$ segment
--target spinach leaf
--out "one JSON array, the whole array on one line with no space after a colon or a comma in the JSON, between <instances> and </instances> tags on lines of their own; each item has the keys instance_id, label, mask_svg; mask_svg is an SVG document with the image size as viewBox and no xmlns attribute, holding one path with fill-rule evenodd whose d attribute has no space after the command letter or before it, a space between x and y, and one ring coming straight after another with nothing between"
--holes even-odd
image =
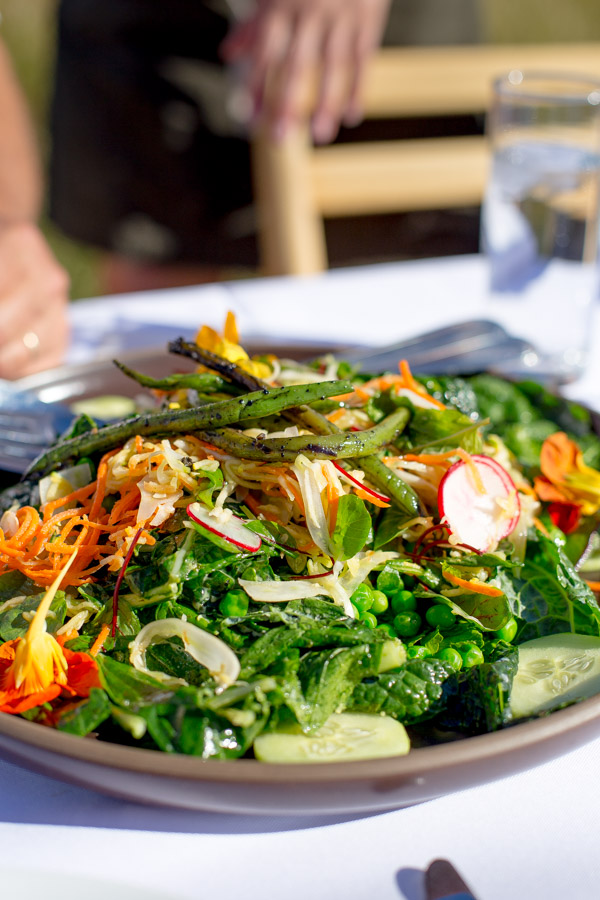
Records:
<instances>
[{"instance_id":1,"label":"spinach leaf","mask_svg":"<svg viewBox=\"0 0 600 900\"><path fill-rule=\"evenodd\" d=\"M304 732L314 732L322 726L332 713L342 710L355 687L364 677L375 674L379 657L372 647L359 645L351 648L336 648L306 654L301 661L298 672L306 702L306 711L300 723Z\"/></svg>"},{"instance_id":2,"label":"spinach leaf","mask_svg":"<svg viewBox=\"0 0 600 900\"><path fill-rule=\"evenodd\" d=\"M158 671L176 678L182 678L191 685L200 685L210 677L208 670L194 659L186 650L180 638L174 637L167 640L152 643L147 649L146 654L147 667L152 671Z\"/></svg>"},{"instance_id":3,"label":"spinach leaf","mask_svg":"<svg viewBox=\"0 0 600 900\"><path fill-rule=\"evenodd\" d=\"M435 445L437 452L461 447L470 453L480 453L482 449L482 442L477 425L467 416L452 407L442 411L438 409L420 409L415 410L410 425L410 437L413 446L423 448Z\"/></svg>"},{"instance_id":4,"label":"spinach leaf","mask_svg":"<svg viewBox=\"0 0 600 900\"><path fill-rule=\"evenodd\" d=\"M232 688L217 697L211 689L180 688L170 699L152 706L141 708L138 712L147 722L148 732L160 749L166 752L177 752L204 758L226 759L239 757L248 751L257 735L264 729L270 712L270 704L260 685L246 685Z\"/></svg>"},{"instance_id":5,"label":"spinach leaf","mask_svg":"<svg viewBox=\"0 0 600 900\"><path fill-rule=\"evenodd\" d=\"M40 604L43 594L37 586L33 585L38 594L25 597L17 604L4 609L0 616L0 638L3 642L16 639L23 636L29 628L31 617ZM48 630L55 633L64 622L66 615L66 606L65 595L63 591L58 591L51 605L46 618ZM24 614L30 614L26 619Z\"/></svg>"},{"instance_id":6,"label":"spinach leaf","mask_svg":"<svg viewBox=\"0 0 600 900\"><path fill-rule=\"evenodd\" d=\"M483 664L458 672L456 691L449 696L447 706L436 722L440 727L460 731L466 734L482 734L497 730L505 725L510 719L510 711L509 702L512 683L518 667L518 648L501 641L485 644L486 660Z\"/></svg>"},{"instance_id":7,"label":"spinach leaf","mask_svg":"<svg viewBox=\"0 0 600 900\"><path fill-rule=\"evenodd\" d=\"M23 597L35 594L40 595L40 588L32 580L17 570L11 570L0 576L0 606L9 601L17 597Z\"/></svg>"},{"instance_id":8,"label":"spinach leaf","mask_svg":"<svg viewBox=\"0 0 600 900\"><path fill-rule=\"evenodd\" d=\"M411 724L436 715L443 708L448 682L452 683L456 677L453 669L448 662L432 658L408 661L400 671L381 674L374 678L366 679L356 687L347 705L347 709L367 713L383 713L391 716L406 724Z\"/></svg>"},{"instance_id":9,"label":"spinach leaf","mask_svg":"<svg viewBox=\"0 0 600 900\"><path fill-rule=\"evenodd\" d=\"M374 551L380 549L398 537L402 532L406 524L414 517L395 506L390 506L389 508L384 509L378 520L373 547Z\"/></svg>"},{"instance_id":10,"label":"spinach leaf","mask_svg":"<svg viewBox=\"0 0 600 900\"><path fill-rule=\"evenodd\" d=\"M110 716L111 706L108 696L105 691L98 688L92 688L88 698L76 704L61 714L57 726L58 730L83 737L93 731Z\"/></svg>"},{"instance_id":11,"label":"spinach leaf","mask_svg":"<svg viewBox=\"0 0 600 900\"><path fill-rule=\"evenodd\" d=\"M510 606L507 598L504 594L492 597L469 591L449 597L444 594L418 588L414 592L416 597L445 605L453 611L457 617L464 619L473 623L486 631L495 631L502 627L507 622L511 615Z\"/></svg>"},{"instance_id":12,"label":"spinach leaf","mask_svg":"<svg viewBox=\"0 0 600 900\"><path fill-rule=\"evenodd\" d=\"M173 691L165 686L155 679L125 663L119 662L104 654L99 654L97 658L100 678L103 687L113 703L130 711L137 712L144 707L159 703L172 696Z\"/></svg>"}]
</instances>

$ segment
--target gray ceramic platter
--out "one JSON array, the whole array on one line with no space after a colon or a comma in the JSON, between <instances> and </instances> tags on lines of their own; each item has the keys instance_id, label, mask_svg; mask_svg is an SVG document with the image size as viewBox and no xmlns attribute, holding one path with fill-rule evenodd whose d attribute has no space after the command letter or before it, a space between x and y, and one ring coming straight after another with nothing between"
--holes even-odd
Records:
<instances>
[{"instance_id":1,"label":"gray ceramic platter","mask_svg":"<svg viewBox=\"0 0 600 900\"><path fill-rule=\"evenodd\" d=\"M10 762L57 779L129 800L199 810L246 814L340 814L382 811L417 803L523 771L575 748L600 734L600 695L537 720L523 723L495 733L412 750L408 756L346 763L266 764L251 760L215 761L168 754L75 737L0 713L0 754ZM107 361L57 369L23 380L22 385L38 393L41 399L69 402L103 394L137 395L140 389ZM132 367L157 376L190 368L186 360L167 355L162 349L121 355L121 359ZM317 347L260 347L249 347L252 353L269 350L284 356L309 357Z\"/></svg>"}]
</instances>

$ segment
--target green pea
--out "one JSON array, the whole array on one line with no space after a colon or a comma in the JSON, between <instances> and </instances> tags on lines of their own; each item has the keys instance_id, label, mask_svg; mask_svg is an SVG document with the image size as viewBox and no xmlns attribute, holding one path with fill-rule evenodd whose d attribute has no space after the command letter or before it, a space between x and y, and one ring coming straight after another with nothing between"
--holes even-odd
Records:
<instances>
[{"instance_id":1,"label":"green pea","mask_svg":"<svg viewBox=\"0 0 600 900\"><path fill-rule=\"evenodd\" d=\"M376 585L378 590L390 597L398 591L403 589L404 585L401 577L396 570L389 568L384 568L378 575Z\"/></svg>"},{"instance_id":2,"label":"green pea","mask_svg":"<svg viewBox=\"0 0 600 900\"><path fill-rule=\"evenodd\" d=\"M418 645L414 645L407 648L407 659L411 660L414 659L421 659L430 656L430 654L426 647Z\"/></svg>"},{"instance_id":3,"label":"green pea","mask_svg":"<svg viewBox=\"0 0 600 900\"><path fill-rule=\"evenodd\" d=\"M221 600L219 605L219 609L223 616L229 617L232 616L243 616L248 612L249 604L249 600L248 596L245 592L238 590L233 591L228 591Z\"/></svg>"},{"instance_id":4,"label":"green pea","mask_svg":"<svg viewBox=\"0 0 600 900\"><path fill-rule=\"evenodd\" d=\"M470 668L477 665L481 665L484 661L484 657L481 649L474 644L465 644L459 652L462 658L463 666L466 668Z\"/></svg>"},{"instance_id":5,"label":"green pea","mask_svg":"<svg viewBox=\"0 0 600 900\"><path fill-rule=\"evenodd\" d=\"M370 628L375 629L377 626L377 619L375 615L368 611L360 613L360 621L361 621Z\"/></svg>"},{"instance_id":6,"label":"green pea","mask_svg":"<svg viewBox=\"0 0 600 900\"><path fill-rule=\"evenodd\" d=\"M385 593L380 590L377 590L372 592L372 603L370 608L372 613L379 615L383 613L388 609L389 601Z\"/></svg>"},{"instance_id":7,"label":"green pea","mask_svg":"<svg viewBox=\"0 0 600 900\"><path fill-rule=\"evenodd\" d=\"M514 617L511 617L502 628L496 631L496 637L510 643L515 638L518 628L518 624Z\"/></svg>"},{"instance_id":8,"label":"green pea","mask_svg":"<svg viewBox=\"0 0 600 900\"><path fill-rule=\"evenodd\" d=\"M422 625L422 620L418 613L411 611L406 611L396 615L393 621L393 625L396 632L400 637L412 637L420 632Z\"/></svg>"},{"instance_id":9,"label":"green pea","mask_svg":"<svg viewBox=\"0 0 600 900\"><path fill-rule=\"evenodd\" d=\"M398 614L406 612L415 611L417 607L417 602L413 592L402 590L393 595L391 599L391 603L393 611Z\"/></svg>"},{"instance_id":10,"label":"green pea","mask_svg":"<svg viewBox=\"0 0 600 900\"><path fill-rule=\"evenodd\" d=\"M436 603L428 608L425 614L426 620L432 627L442 629L451 627L454 623L455 619L455 615L451 609L442 604L438 604Z\"/></svg>"},{"instance_id":11,"label":"green pea","mask_svg":"<svg viewBox=\"0 0 600 900\"><path fill-rule=\"evenodd\" d=\"M373 592L369 585L361 584L356 589L351 596L351 600L352 602L360 612L364 612L370 609L373 601Z\"/></svg>"},{"instance_id":12,"label":"green pea","mask_svg":"<svg viewBox=\"0 0 600 900\"><path fill-rule=\"evenodd\" d=\"M377 625L377 630L383 632L391 638L393 639L397 636L395 631L392 625L388 623L381 623Z\"/></svg>"},{"instance_id":13,"label":"green pea","mask_svg":"<svg viewBox=\"0 0 600 900\"><path fill-rule=\"evenodd\" d=\"M449 663L455 671L459 671L462 667L463 661L461 654L455 649L450 646L439 651L435 656L436 658Z\"/></svg>"}]
</instances>

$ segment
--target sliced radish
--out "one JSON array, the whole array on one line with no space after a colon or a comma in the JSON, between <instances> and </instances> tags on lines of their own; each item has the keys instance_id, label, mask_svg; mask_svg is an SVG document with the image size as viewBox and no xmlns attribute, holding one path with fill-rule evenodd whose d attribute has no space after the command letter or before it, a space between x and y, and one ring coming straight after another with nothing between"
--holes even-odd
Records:
<instances>
[{"instance_id":1,"label":"sliced radish","mask_svg":"<svg viewBox=\"0 0 600 900\"><path fill-rule=\"evenodd\" d=\"M345 469L341 464L336 461L332 460L333 465L348 482L362 490L376 499L383 502L388 503L390 502L390 498L380 493L365 485Z\"/></svg>"},{"instance_id":2,"label":"sliced radish","mask_svg":"<svg viewBox=\"0 0 600 900\"><path fill-rule=\"evenodd\" d=\"M520 515L520 505L517 489L509 473L493 458L482 455L472 455L470 464L461 460L450 468L440 483L438 491L438 507L441 520L447 524L452 534L462 544L467 544L480 552L494 550L500 540L510 534L516 526ZM476 469L476 476L472 469L473 465Z\"/></svg>"},{"instance_id":3,"label":"sliced radish","mask_svg":"<svg viewBox=\"0 0 600 900\"><path fill-rule=\"evenodd\" d=\"M228 541L241 549L251 552L257 552L261 545L261 539L258 534L249 530L244 524L244 520L229 513L231 511L220 509L210 510L197 502L188 505L187 514L193 522L202 526L212 533Z\"/></svg>"}]
</instances>

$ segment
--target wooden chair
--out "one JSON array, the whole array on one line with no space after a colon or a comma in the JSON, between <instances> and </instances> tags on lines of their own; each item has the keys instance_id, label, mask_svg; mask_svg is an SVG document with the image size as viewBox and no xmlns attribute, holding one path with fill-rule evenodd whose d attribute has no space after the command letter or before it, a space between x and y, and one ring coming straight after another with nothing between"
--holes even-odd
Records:
<instances>
[{"instance_id":1,"label":"wooden chair","mask_svg":"<svg viewBox=\"0 0 600 900\"><path fill-rule=\"evenodd\" d=\"M257 135L253 143L253 166L263 274L311 274L328 268L323 218L478 205L482 198L488 166L488 150L484 136L450 137L339 144L313 148L309 134L310 100L306 103L306 121L286 135L282 143L274 143L265 133ZM363 103L367 120L485 113L489 104L493 79L513 69L583 73L600 76L600 42L586 44L391 48L384 48L373 58L364 84Z\"/></svg>"}]
</instances>

